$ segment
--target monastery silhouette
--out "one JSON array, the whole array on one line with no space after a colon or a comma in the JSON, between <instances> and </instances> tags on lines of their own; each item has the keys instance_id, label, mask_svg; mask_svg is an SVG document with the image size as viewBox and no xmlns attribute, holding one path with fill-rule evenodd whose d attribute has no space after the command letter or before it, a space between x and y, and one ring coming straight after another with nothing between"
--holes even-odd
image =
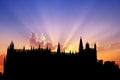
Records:
<instances>
[{"instance_id":1,"label":"monastery silhouette","mask_svg":"<svg viewBox=\"0 0 120 80\"><path fill-rule=\"evenodd\" d=\"M98 60L97 57L97 49L96 44L94 44L94 48L90 48L89 43L86 43L85 49L83 46L82 38L80 38L79 49L79 51L74 54L70 52L70 53L61 52L60 45L60 43L58 43L57 51L53 53L49 47L47 47L44 49L39 46L37 49L34 49L34 47L31 47L31 49L25 49L25 47L22 48L24 49L15 49L14 47L14 43L12 42L11 41L10 45L7 50L7 54L4 60L4 72L3 72L1 80L27 80L32 79L36 80L53 79L79 79L84 80L89 78L90 80L92 79L99 80L105 79L116 80L120 80L120 70L118 65L113 61L107 61L103 62L103 60Z\"/></svg>"}]
</instances>

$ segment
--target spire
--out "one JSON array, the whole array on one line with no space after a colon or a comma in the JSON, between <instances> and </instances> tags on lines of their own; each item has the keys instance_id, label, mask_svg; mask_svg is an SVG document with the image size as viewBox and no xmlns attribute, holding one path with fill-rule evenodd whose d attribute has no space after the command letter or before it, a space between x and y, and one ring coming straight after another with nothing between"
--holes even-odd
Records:
<instances>
[{"instance_id":1,"label":"spire","mask_svg":"<svg viewBox=\"0 0 120 80\"><path fill-rule=\"evenodd\" d=\"M79 49L79 53L80 51L82 54L83 50L83 46L82 37L80 37Z\"/></svg>"},{"instance_id":2,"label":"spire","mask_svg":"<svg viewBox=\"0 0 120 80\"><path fill-rule=\"evenodd\" d=\"M96 50L96 44L95 42L94 46L95 52Z\"/></svg>"},{"instance_id":3,"label":"spire","mask_svg":"<svg viewBox=\"0 0 120 80\"><path fill-rule=\"evenodd\" d=\"M97 54L96 43L94 45L94 49L95 57L95 61L97 61Z\"/></svg>"},{"instance_id":4,"label":"spire","mask_svg":"<svg viewBox=\"0 0 120 80\"><path fill-rule=\"evenodd\" d=\"M33 47L31 45L31 50L33 50Z\"/></svg>"},{"instance_id":5,"label":"spire","mask_svg":"<svg viewBox=\"0 0 120 80\"><path fill-rule=\"evenodd\" d=\"M12 40L9 47L10 49L14 49L14 44Z\"/></svg>"},{"instance_id":6,"label":"spire","mask_svg":"<svg viewBox=\"0 0 120 80\"><path fill-rule=\"evenodd\" d=\"M57 53L60 54L60 43L58 41L58 44Z\"/></svg>"}]
</instances>

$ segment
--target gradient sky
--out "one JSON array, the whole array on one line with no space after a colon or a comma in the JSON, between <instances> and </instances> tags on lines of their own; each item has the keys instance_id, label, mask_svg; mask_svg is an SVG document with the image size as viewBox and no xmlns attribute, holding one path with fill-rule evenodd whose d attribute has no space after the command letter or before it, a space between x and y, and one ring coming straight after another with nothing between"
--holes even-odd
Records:
<instances>
[{"instance_id":1,"label":"gradient sky","mask_svg":"<svg viewBox=\"0 0 120 80\"><path fill-rule=\"evenodd\" d=\"M43 35L45 36L45 40L52 43L54 45L55 45L59 42L64 46L65 46L69 47L72 51L76 51L78 50L79 40L80 36L82 36L84 44L84 46L87 41L91 44L91 48L95 42L97 45L98 55L98 59L109 60L113 60L120 65L120 0L0 0L0 53L2 57L6 52L7 48L12 40L13 40L15 44L15 48L21 48L25 45L29 48L30 42L29 44L29 40L31 36L31 32L35 32L36 34L36 39L39 40L40 36ZM2 61L3 56L0 60ZM2 64L1 62L0 65Z\"/></svg>"}]
</instances>

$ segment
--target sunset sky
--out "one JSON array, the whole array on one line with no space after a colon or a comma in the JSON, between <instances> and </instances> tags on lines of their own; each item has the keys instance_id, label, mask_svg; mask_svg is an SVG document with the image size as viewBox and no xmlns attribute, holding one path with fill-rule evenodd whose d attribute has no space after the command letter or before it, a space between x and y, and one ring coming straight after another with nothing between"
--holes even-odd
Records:
<instances>
[{"instance_id":1,"label":"sunset sky","mask_svg":"<svg viewBox=\"0 0 120 80\"><path fill-rule=\"evenodd\" d=\"M0 66L0 71L2 71L3 59L4 54L6 54L7 50L8 47L11 41L12 40L15 44L15 48L22 48L25 44L26 48L28 48L32 45L36 45L38 43L44 42L45 44L49 44L54 48L57 43L60 42L63 47L66 47L66 51L72 50L73 52L78 51L79 41L81 35L84 43L84 47L86 42L89 42L92 48L95 42L97 45L98 54L98 59L103 59L104 61L108 60L112 61L116 61L116 63L120 65L120 0L0 0Z\"/></svg>"}]
</instances>

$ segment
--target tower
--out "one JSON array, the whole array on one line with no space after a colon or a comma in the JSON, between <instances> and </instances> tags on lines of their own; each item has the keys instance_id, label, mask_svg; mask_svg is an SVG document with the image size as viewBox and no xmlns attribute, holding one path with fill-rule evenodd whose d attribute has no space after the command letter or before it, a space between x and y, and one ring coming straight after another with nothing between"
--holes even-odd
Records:
<instances>
[{"instance_id":1,"label":"tower","mask_svg":"<svg viewBox=\"0 0 120 80\"><path fill-rule=\"evenodd\" d=\"M58 44L57 53L60 54L60 43L58 41Z\"/></svg>"},{"instance_id":2,"label":"tower","mask_svg":"<svg viewBox=\"0 0 120 80\"><path fill-rule=\"evenodd\" d=\"M83 53L83 46L82 37L80 37L79 49L79 53Z\"/></svg>"},{"instance_id":3,"label":"tower","mask_svg":"<svg viewBox=\"0 0 120 80\"><path fill-rule=\"evenodd\" d=\"M87 41L86 45L86 49L87 51L90 50L89 43Z\"/></svg>"}]
</instances>

